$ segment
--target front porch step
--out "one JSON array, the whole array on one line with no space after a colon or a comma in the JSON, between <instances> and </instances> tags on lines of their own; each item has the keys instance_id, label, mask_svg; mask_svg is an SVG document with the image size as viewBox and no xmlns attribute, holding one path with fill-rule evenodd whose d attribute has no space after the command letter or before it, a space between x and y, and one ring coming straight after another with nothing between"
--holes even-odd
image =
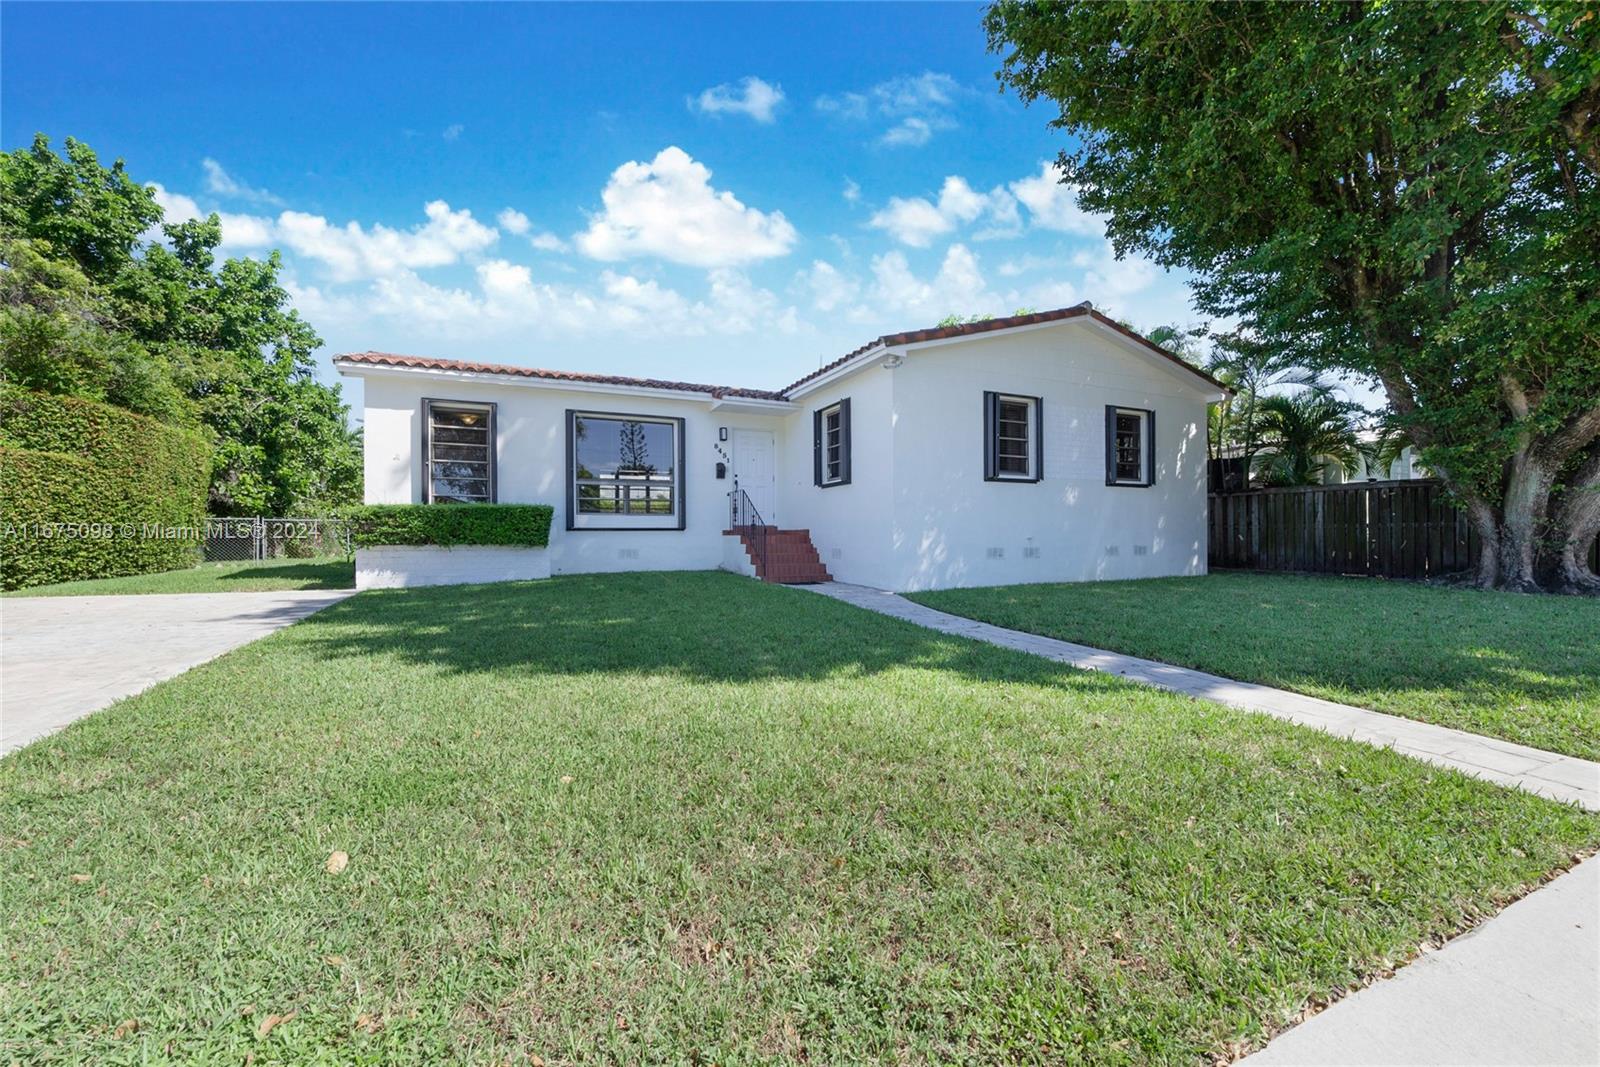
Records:
<instances>
[{"instance_id":1,"label":"front porch step","mask_svg":"<svg viewBox=\"0 0 1600 1067\"><path fill-rule=\"evenodd\" d=\"M785 530L770 526L765 529L765 553L757 556L757 528L743 527L724 530L724 534L738 537L760 580L781 584L810 584L832 581L831 577L810 539L809 529Z\"/></svg>"}]
</instances>

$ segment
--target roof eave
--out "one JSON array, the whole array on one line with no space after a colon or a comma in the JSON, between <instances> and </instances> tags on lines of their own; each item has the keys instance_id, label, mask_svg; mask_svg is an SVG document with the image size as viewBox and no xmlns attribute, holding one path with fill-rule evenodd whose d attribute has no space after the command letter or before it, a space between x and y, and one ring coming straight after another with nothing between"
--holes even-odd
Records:
<instances>
[{"instance_id":1,"label":"roof eave","mask_svg":"<svg viewBox=\"0 0 1600 1067\"><path fill-rule=\"evenodd\" d=\"M706 403L713 409L739 407L779 414L791 412L796 407L787 400L732 395L716 390L673 389L615 383L605 383L466 369L409 366L334 357L333 365L342 375L363 377L372 375L487 383L548 390L648 397L662 399Z\"/></svg>"}]
</instances>

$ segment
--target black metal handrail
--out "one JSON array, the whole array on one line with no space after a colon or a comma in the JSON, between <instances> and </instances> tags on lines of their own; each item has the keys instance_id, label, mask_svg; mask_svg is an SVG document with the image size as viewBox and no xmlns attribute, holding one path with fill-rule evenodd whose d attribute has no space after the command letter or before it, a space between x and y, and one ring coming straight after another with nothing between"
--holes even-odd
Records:
<instances>
[{"instance_id":1,"label":"black metal handrail","mask_svg":"<svg viewBox=\"0 0 1600 1067\"><path fill-rule=\"evenodd\" d=\"M756 560L758 571L764 569L766 563L768 527L746 493L736 485L730 492L730 528L745 535Z\"/></svg>"}]
</instances>

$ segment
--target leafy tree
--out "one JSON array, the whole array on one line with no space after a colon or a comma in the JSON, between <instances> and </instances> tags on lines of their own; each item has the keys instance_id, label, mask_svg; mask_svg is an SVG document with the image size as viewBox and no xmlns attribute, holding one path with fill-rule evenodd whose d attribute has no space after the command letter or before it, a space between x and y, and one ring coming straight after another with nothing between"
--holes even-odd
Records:
<instances>
[{"instance_id":1,"label":"leafy tree","mask_svg":"<svg viewBox=\"0 0 1600 1067\"><path fill-rule=\"evenodd\" d=\"M1600 123L1600 22L1585 2L1367 5L1346 2L1223 4L1070 3L1046 5L1000 0L985 15L991 47L1003 54L1001 80L1027 100L1050 99L1060 108L1054 124L1076 138L1060 161L1085 210L1105 213L1114 247L1195 272L1197 304L1214 315L1236 317L1259 342L1301 366L1362 374L1382 384L1391 414L1467 509L1482 539L1478 583L1520 590L1600 590L1582 557L1600 527Z\"/></svg>"},{"instance_id":2,"label":"leafy tree","mask_svg":"<svg viewBox=\"0 0 1600 1067\"><path fill-rule=\"evenodd\" d=\"M150 190L132 181L120 160L106 169L87 145L68 139L64 158L39 134L30 148L0 154L0 243L6 269L0 281L0 357L8 380L37 389L101 399L177 423L200 424L217 440L209 508L220 515L309 512L359 500L361 480L360 438L350 430L339 389L316 382L312 355L322 341L291 307L279 279L281 258L217 260L221 231L218 217L165 225ZM158 224L166 243L147 239Z\"/></svg>"},{"instance_id":3,"label":"leafy tree","mask_svg":"<svg viewBox=\"0 0 1600 1067\"><path fill-rule=\"evenodd\" d=\"M1360 464L1362 453L1356 425L1351 415L1360 408L1317 390L1306 390L1298 393L1270 395L1259 399L1257 425L1262 451L1253 458L1253 469L1262 484L1272 486L1300 486L1321 484L1329 464L1337 464L1347 472L1354 472Z\"/></svg>"},{"instance_id":4,"label":"leafy tree","mask_svg":"<svg viewBox=\"0 0 1600 1067\"><path fill-rule=\"evenodd\" d=\"M54 260L40 251L40 242L0 237L0 376L7 383L44 392L80 396L118 406L177 425L192 426L197 422L190 404L174 384L170 367L127 333L115 329L108 316L106 295L71 261Z\"/></svg>"}]
</instances>

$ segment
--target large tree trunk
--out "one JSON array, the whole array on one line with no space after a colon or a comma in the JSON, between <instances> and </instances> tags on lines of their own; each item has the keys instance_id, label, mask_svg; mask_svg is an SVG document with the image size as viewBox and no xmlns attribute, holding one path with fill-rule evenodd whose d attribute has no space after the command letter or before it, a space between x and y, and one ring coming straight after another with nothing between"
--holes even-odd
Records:
<instances>
[{"instance_id":1,"label":"large tree trunk","mask_svg":"<svg viewBox=\"0 0 1600 1067\"><path fill-rule=\"evenodd\" d=\"M1537 569L1539 560L1546 552L1550 496L1557 474L1529 449L1521 448L1512 460L1500 511L1499 554L1496 587L1517 592L1542 592Z\"/></svg>"},{"instance_id":2,"label":"large tree trunk","mask_svg":"<svg viewBox=\"0 0 1600 1067\"><path fill-rule=\"evenodd\" d=\"M1554 547L1540 573L1542 587L1554 592L1600 594L1600 579L1588 565L1588 553L1600 531L1600 442L1590 446L1584 461L1562 490L1553 515L1551 540Z\"/></svg>"}]
</instances>

